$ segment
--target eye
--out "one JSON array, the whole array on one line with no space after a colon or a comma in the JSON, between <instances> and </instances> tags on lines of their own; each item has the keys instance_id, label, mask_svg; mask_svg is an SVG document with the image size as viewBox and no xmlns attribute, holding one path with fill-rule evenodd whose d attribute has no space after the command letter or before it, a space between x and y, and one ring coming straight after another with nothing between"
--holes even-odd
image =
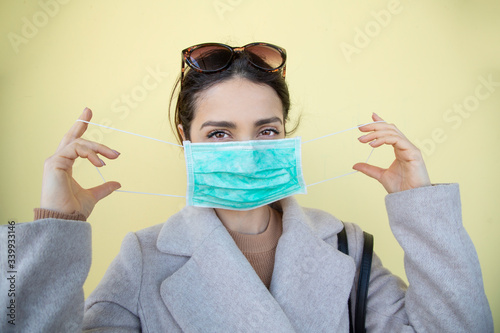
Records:
<instances>
[{"instance_id":1,"label":"eye","mask_svg":"<svg viewBox=\"0 0 500 333\"><path fill-rule=\"evenodd\" d=\"M265 128L258 134L261 136L271 137L272 136L279 135L280 133L277 129L273 128Z\"/></svg>"},{"instance_id":2,"label":"eye","mask_svg":"<svg viewBox=\"0 0 500 333\"><path fill-rule=\"evenodd\" d=\"M215 139L220 140L225 139L230 137L229 133L226 132L221 130L213 130L215 131L211 131L207 136L207 138L211 139Z\"/></svg>"}]
</instances>

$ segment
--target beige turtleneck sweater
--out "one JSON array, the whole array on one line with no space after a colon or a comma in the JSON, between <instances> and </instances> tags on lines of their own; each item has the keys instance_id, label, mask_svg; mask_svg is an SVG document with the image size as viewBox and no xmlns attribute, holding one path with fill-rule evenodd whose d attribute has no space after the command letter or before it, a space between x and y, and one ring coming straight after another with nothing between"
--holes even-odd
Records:
<instances>
[{"instance_id":1,"label":"beige turtleneck sweater","mask_svg":"<svg viewBox=\"0 0 500 333\"><path fill-rule=\"evenodd\" d=\"M238 247L243 253L266 287L269 288L271 281L274 265L275 254L278 241L282 233L282 222L280 214L274 210L271 210L272 214L267 227L265 231L259 234L245 234L233 231L227 228L226 228Z\"/></svg>"}]
</instances>

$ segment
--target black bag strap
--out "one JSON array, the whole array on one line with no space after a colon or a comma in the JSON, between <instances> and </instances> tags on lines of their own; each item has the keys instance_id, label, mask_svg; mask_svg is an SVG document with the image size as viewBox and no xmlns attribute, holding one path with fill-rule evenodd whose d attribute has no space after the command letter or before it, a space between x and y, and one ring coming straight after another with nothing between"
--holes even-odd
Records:
<instances>
[{"instance_id":1,"label":"black bag strap","mask_svg":"<svg viewBox=\"0 0 500 333\"><path fill-rule=\"evenodd\" d=\"M356 331L354 332L366 333L365 325L366 313L366 308L369 284L371 268L373 252L373 244L374 242L373 237L370 233L363 232L364 238L364 243L362 256L360 266L360 271L358 283L356 304L355 309L355 324L354 324Z\"/></svg>"},{"instance_id":2,"label":"black bag strap","mask_svg":"<svg viewBox=\"0 0 500 333\"><path fill-rule=\"evenodd\" d=\"M357 294L355 307L354 326L353 330L353 321L351 309L350 297L348 301L349 319L349 333L365 333L366 306L367 300L369 282L370 276L374 242L373 237L370 233L363 232L364 240L363 249L360 266L360 270L357 289ZM348 244L345 226L338 235L338 250L347 255L349 255L348 248Z\"/></svg>"},{"instance_id":3,"label":"black bag strap","mask_svg":"<svg viewBox=\"0 0 500 333\"><path fill-rule=\"evenodd\" d=\"M349 255L348 246L347 236L346 234L345 227L343 227L343 229L339 232L337 236L338 238L338 250L347 255ZM352 310L351 312L351 297L349 297L348 300L349 321L349 333L353 333Z\"/></svg>"}]
</instances>

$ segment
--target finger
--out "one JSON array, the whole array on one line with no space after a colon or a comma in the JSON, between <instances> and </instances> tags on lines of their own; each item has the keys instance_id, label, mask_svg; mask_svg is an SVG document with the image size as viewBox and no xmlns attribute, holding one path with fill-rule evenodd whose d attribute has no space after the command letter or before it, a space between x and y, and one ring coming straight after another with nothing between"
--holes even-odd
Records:
<instances>
[{"instance_id":1,"label":"finger","mask_svg":"<svg viewBox=\"0 0 500 333\"><path fill-rule=\"evenodd\" d=\"M71 170L75 159L79 157L88 159L94 166L99 167L106 165L104 161L100 159L95 151L88 147L80 144L75 143L67 146L56 155L51 156L46 162L46 166L50 169L54 169Z\"/></svg>"},{"instance_id":2,"label":"finger","mask_svg":"<svg viewBox=\"0 0 500 333\"><path fill-rule=\"evenodd\" d=\"M120 153L102 144L84 139L77 139L69 145L62 151L61 151L60 155L64 155L64 152L69 152L68 157L72 158L72 157L76 158L77 156L71 154L72 148L83 147L87 148L109 159L116 159L120 154ZM83 158L84 156L79 155Z\"/></svg>"},{"instance_id":3,"label":"finger","mask_svg":"<svg viewBox=\"0 0 500 333\"><path fill-rule=\"evenodd\" d=\"M383 120L377 120L377 122L367 124L359 127L359 130L363 132L375 131L377 130L392 129L398 131L399 131L395 125L394 124L390 124L386 122Z\"/></svg>"},{"instance_id":4,"label":"finger","mask_svg":"<svg viewBox=\"0 0 500 333\"><path fill-rule=\"evenodd\" d=\"M97 201L98 201L104 198L109 195L116 190L120 188L121 188L121 184L115 181L110 181L95 187L89 189L89 190L96 200Z\"/></svg>"},{"instance_id":5,"label":"finger","mask_svg":"<svg viewBox=\"0 0 500 333\"><path fill-rule=\"evenodd\" d=\"M417 148L409 141L405 138L398 135L388 135L386 136L380 136L374 139L373 141L369 142L369 145L374 148L380 147L381 146L385 144L394 146L395 149L401 151L413 150L417 150Z\"/></svg>"},{"instance_id":6,"label":"finger","mask_svg":"<svg viewBox=\"0 0 500 333\"><path fill-rule=\"evenodd\" d=\"M372 116L373 121L384 121L379 115L374 112L373 111Z\"/></svg>"},{"instance_id":7,"label":"finger","mask_svg":"<svg viewBox=\"0 0 500 333\"><path fill-rule=\"evenodd\" d=\"M110 159L115 159L121 154L114 150L113 150L106 146L98 143L82 139L78 139L66 146L54 156L56 163L56 167L67 169L71 167L75 159L79 157L86 158L96 167L100 167L105 165L104 161L97 156L97 153Z\"/></svg>"},{"instance_id":8,"label":"finger","mask_svg":"<svg viewBox=\"0 0 500 333\"><path fill-rule=\"evenodd\" d=\"M66 133L61 142L58 148L59 149L62 147L66 146L68 143L77 138L80 138L86 130L88 126L88 124L84 122L76 121L75 122L68 132ZM81 120L90 121L92 117L92 111L88 108L86 107L78 119Z\"/></svg>"},{"instance_id":9,"label":"finger","mask_svg":"<svg viewBox=\"0 0 500 333\"><path fill-rule=\"evenodd\" d=\"M384 137L393 136L399 136L399 133L391 129L386 130L376 131L375 131L368 134L362 136L358 138L359 141L363 143L367 143L376 139Z\"/></svg>"},{"instance_id":10,"label":"finger","mask_svg":"<svg viewBox=\"0 0 500 333\"><path fill-rule=\"evenodd\" d=\"M121 154L117 151L112 149L105 145L95 142L84 139L79 139L76 141L88 147L97 153L109 159L116 159Z\"/></svg>"},{"instance_id":11,"label":"finger","mask_svg":"<svg viewBox=\"0 0 500 333\"><path fill-rule=\"evenodd\" d=\"M74 146L74 150L73 159L76 159L78 156L83 158L87 158L94 166L99 167L106 165L104 161L97 156L96 150L91 147L81 144L77 144Z\"/></svg>"},{"instance_id":12,"label":"finger","mask_svg":"<svg viewBox=\"0 0 500 333\"><path fill-rule=\"evenodd\" d=\"M360 129L363 132L373 132L368 134L367 134L358 138L361 142L368 142L375 139L385 137L392 136L397 137L403 140L409 141L403 133L393 124L381 123L376 123L378 124L373 124L365 126L364 128ZM378 126L371 126L376 125Z\"/></svg>"},{"instance_id":13,"label":"finger","mask_svg":"<svg viewBox=\"0 0 500 333\"><path fill-rule=\"evenodd\" d=\"M385 169L378 167L365 163L356 163L353 167L353 169L363 173L368 176L377 180L379 180L382 176L385 171Z\"/></svg>"}]
</instances>

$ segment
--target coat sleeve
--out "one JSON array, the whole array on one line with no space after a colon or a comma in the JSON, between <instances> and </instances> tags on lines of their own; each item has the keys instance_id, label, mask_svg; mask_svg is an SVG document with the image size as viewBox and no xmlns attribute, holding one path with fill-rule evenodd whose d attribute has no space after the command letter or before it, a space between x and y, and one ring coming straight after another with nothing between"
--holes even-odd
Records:
<instances>
[{"instance_id":1,"label":"coat sleeve","mask_svg":"<svg viewBox=\"0 0 500 333\"><path fill-rule=\"evenodd\" d=\"M15 226L4 225L0 227L1 250L0 261L2 273L0 307L5 310L14 299L15 308L13 312L15 316L15 327L3 318L0 322L0 331L5 332L13 331L18 332L79 332L82 326L84 303L83 284L90 269L91 257L91 228L87 222L50 219L44 219L32 222L15 224ZM14 235L15 253L15 262L7 261L8 257L6 248L9 231ZM5 279L3 274L8 274L10 280ZM10 288L10 296L6 297Z\"/></svg>"},{"instance_id":2,"label":"coat sleeve","mask_svg":"<svg viewBox=\"0 0 500 333\"><path fill-rule=\"evenodd\" d=\"M6 241L9 233L9 225L0 226L1 247L0 266L2 272L16 272L7 274L15 278L10 281L2 277L0 304L1 308L6 309L13 298L15 307L12 311L15 325L9 324L7 320L0 320L0 332L62 332L140 332L141 328L136 306L140 280L141 261L141 253L136 236L131 233L124 239L120 254L116 257L96 290L84 301L83 285L90 269L91 261L91 225L86 222L55 219L42 219L31 222L16 224L10 231L15 231L15 263L8 262Z\"/></svg>"},{"instance_id":3,"label":"coat sleeve","mask_svg":"<svg viewBox=\"0 0 500 333\"><path fill-rule=\"evenodd\" d=\"M366 327L368 332L493 332L493 321L487 298L484 291L483 281L478 258L473 244L462 224L460 196L458 184L431 186L390 194L386 198L386 205L391 229L404 251L404 261L409 287L383 267L379 258L374 254L367 307ZM361 244L362 240L356 239L357 244Z\"/></svg>"},{"instance_id":4,"label":"coat sleeve","mask_svg":"<svg viewBox=\"0 0 500 333\"><path fill-rule=\"evenodd\" d=\"M142 251L137 236L133 233L129 233L122 242L122 246L118 255L111 264L99 284L85 302L85 314L83 326L84 330L90 332L141 332L141 325L139 313L139 296L142 273Z\"/></svg>"}]
</instances>

